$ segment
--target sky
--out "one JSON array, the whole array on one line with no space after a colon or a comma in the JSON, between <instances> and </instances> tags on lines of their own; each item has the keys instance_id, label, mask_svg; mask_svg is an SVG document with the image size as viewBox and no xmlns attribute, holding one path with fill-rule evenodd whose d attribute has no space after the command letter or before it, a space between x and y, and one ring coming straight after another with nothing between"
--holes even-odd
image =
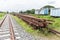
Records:
<instances>
[{"instance_id":1,"label":"sky","mask_svg":"<svg viewBox=\"0 0 60 40\"><path fill-rule=\"evenodd\" d=\"M0 0L0 11L4 11L15 12L13 11L17 12L22 10L23 11L33 9L39 9L44 6L47 5L51 5L57 7L55 8L60 8L60 0Z\"/></svg>"}]
</instances>

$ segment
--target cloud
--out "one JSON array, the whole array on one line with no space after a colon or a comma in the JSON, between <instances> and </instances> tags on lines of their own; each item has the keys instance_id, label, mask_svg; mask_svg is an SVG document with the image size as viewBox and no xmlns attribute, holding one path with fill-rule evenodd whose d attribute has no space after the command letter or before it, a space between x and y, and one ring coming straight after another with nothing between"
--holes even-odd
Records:
<instances>
[{"instance_id":1,"label":"cloud","mask_svg":"<svg viewBox=\"0 0 60 40\"><path fill-rule=\"evenodd\" d=\"M55 4L57 2L55 1L52 1L48 2L48 4Z\"/></svg>"},{"instance_id":2,"label":"cloud","mask_svg":"<svg viewBox=\"0 0 60 40\"><path fill-rule=\"evenodd\" d=\"M60 0L1 0L0 3L0 12L1 10L4 11L18 11L23 10L34 9L32 8L36 9L39 9L44 6L47 5L52 5L58 7L60 7Z\"/></svg>"}]
</instances>

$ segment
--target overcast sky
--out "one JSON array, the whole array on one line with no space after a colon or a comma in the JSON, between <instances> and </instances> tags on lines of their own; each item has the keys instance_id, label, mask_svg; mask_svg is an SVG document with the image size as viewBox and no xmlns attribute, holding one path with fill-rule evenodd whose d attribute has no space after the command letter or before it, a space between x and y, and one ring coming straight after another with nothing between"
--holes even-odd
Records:
<instances>
[{"instance_id":1,"label":"overcast sky","mask_svg":"<svg viewBox=\"0 0 60 40\"><path fill-rule=\"evenodd\" d=\"M36 9L39 9L44 6L47 5L52 5L58 8L60 8L60 0L0 0L0 11L17 11L15 12L23 10L24 11L30 9L34 9L32 8Z\"/></svg>"}]
</instances>

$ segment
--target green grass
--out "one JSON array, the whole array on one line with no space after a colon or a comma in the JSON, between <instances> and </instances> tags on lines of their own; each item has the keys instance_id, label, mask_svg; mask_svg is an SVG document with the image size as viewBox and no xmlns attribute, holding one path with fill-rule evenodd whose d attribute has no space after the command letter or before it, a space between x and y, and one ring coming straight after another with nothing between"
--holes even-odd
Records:
<instances>
[{"instance_id":1,"label":"green grass","mask_svg":"<svg viewBox=\"0 0 60 40\"><path fill-rule=\"evenodd\" d=\"M0 21L2 19L5 14L6 13L0 13Z\"/></svg>"}]
</instances>

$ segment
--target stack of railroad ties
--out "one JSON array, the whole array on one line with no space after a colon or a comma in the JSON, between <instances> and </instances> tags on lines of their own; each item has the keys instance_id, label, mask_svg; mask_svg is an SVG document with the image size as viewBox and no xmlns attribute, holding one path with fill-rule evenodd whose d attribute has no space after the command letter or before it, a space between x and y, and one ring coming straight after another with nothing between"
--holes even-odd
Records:
<instances>
[{"instance_id":1,"label":"stack of railroad ties","mask_svg":"<svg viewBox=\"0 0 60 40\"><path fill-rule=\"evenodd\" d=\"M13 14L16 16L20 18L29 24L33 26L33 28L37 29L42 28L44 28L48 26L48 24L51 24L51 22L44 19L36 18L32 16L21 14Z\"/></svg>"},{"instance_id":2,"label":"stack of railroad ties","mask_svg":"<svg viewBox=\"0 0 60 40\"><path fill-rule=\"evenodd\" d=\"M49 26L47 25L51 24L53 24L51 23L55 21L43 19L32 17L34 16L31 16L23 14L14 14L12 15L16 16L20 18L29 24L35 29L40 29L45 28L49 29L49 32L51 32L55 34L60 34L60 32L57 31L47 27Z\"/></svg>"}]
</instances>

